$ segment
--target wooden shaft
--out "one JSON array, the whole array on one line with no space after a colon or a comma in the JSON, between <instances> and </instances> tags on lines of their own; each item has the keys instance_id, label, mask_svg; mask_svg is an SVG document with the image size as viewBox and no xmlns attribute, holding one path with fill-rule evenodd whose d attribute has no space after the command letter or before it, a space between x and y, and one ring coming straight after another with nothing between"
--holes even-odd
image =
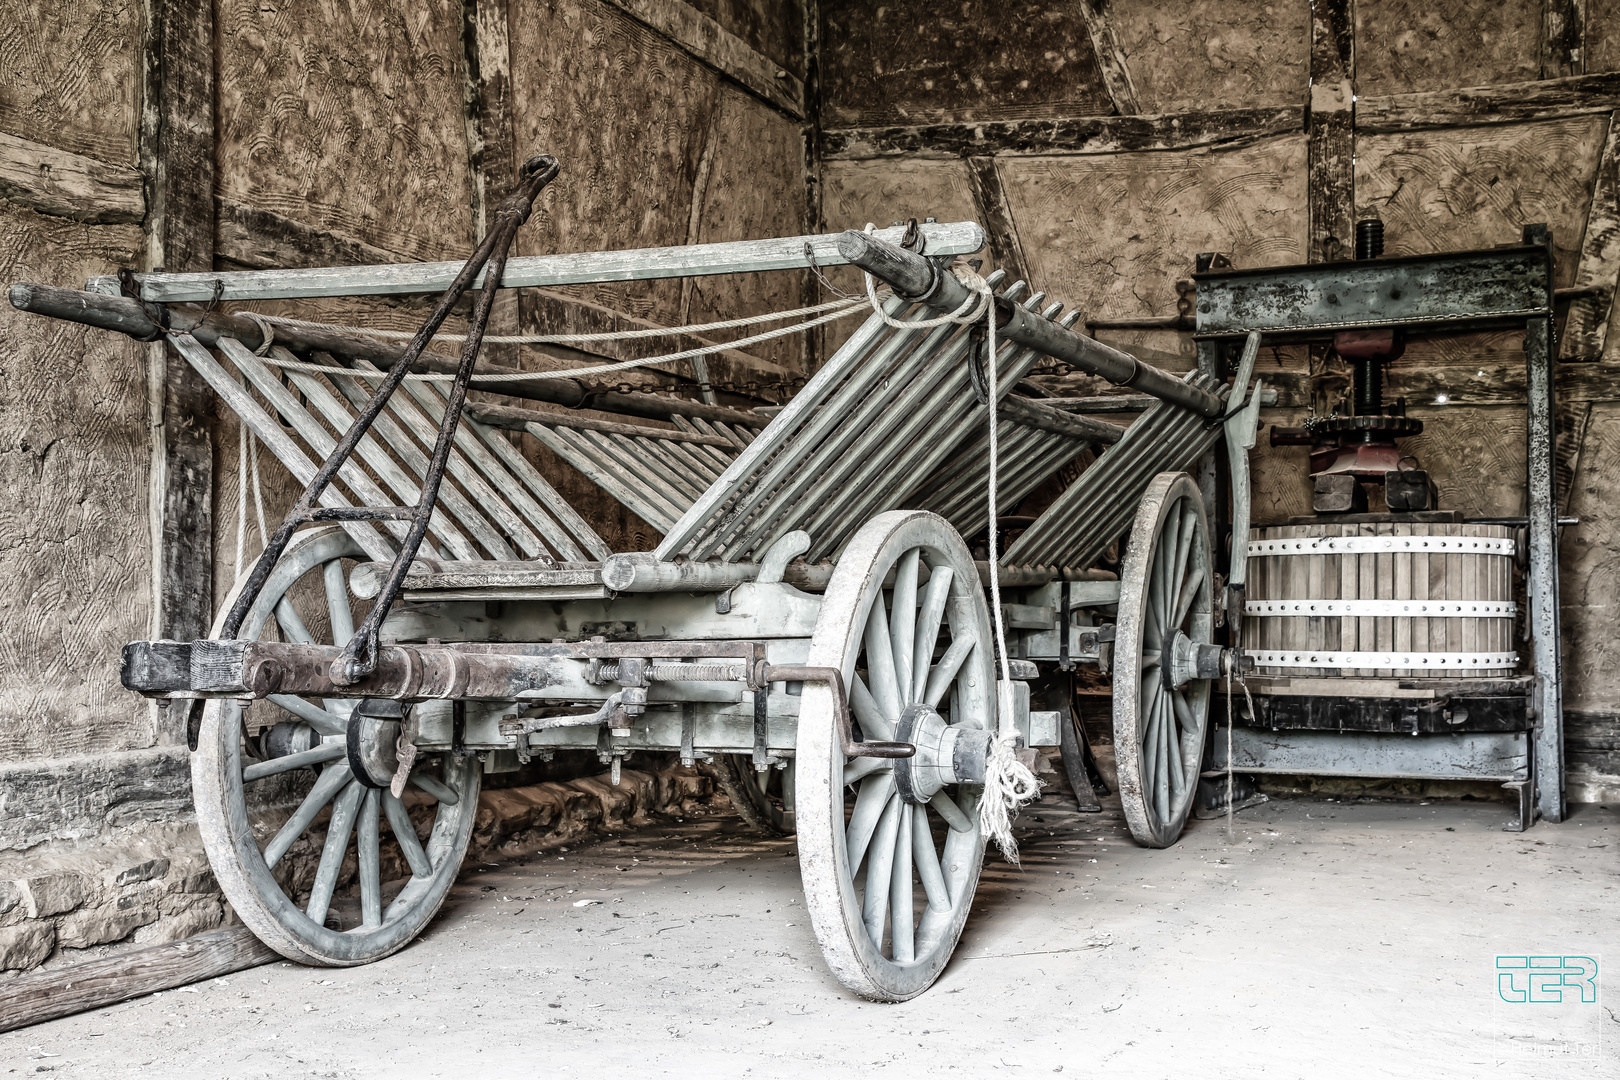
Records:
<instances>
[{"instance_id":1,"label":"wooden shaft","mask_svg":"<svg viewBox=\"0 0 1620 1080\"><path fill-rule=\"evenodd\" d=\"M1071 414L1030 399L1009 395L1001 400L1000 407L1004 416L1016 423L1054 433L1069 436L1089 442L1116 443L1123 438L1124 429L1120 426L1082 416Z\"/></svg>"},{"instance_id":2,"label":"wooden shaft","mask_svg":"<svg viewBox=\"0 0 1620 1080\"><path fill-rule=\"evenodd\" d=\"M465 415L481 423L510 430L525 431L530 423L548 427L562 427L642 438L652 438L714 446L730 451L735 450L735 445L724 437L642 426L590 420L573 415L564 415L470 401L464 408Z\"/></svg>"},{"instance_id":3,"label":"wooden shaft","mask_svg":"<svg viewBox=\"0 0 1620 1080\"><path fill-rule=\"evenodd\" d=\"M496 387L503 394L569 406L664 420L676 415L763 428L769 418L750 412L660 395L593 391L588 385L570 377L509 381ZM146 341L160 330L137 299L21 282L10 287L10 303L19 310L120 332ZM332 331L276 324L274 334L276 343L300 354L322 352L346 359L363 359L384 370L391 369L406 346L393 345ZM171 331L190 333L205 345L214 345L220 337L234 338L255 349L264 343L260 325L248 319L187 304L166 306ZM452 357L426 352L413 364L412 371L454 374L458 361ZM519 370L485 362L480 364L480 374L504 374Z\"/></svg>"},{"instance_id":4,"label":"wooden shaft","mask_svg":"<svg viewBox=\"0 0 1620 1080\"><path fill-rule=\"evenodd\" d=\"M1003 298L996 297L997 334L1083 371L1211 417L1221 415L1224 406L1219 396L1184 382L1180 377L1139 361L1133 356L1051 322ZM921 302L941 312L958 311L971 296L969 289L952 275L938 271L926 258L868 234L849 229L838 240L840 254L848 261L890 284L900 296Z\"/></svg>"}]
</instances>

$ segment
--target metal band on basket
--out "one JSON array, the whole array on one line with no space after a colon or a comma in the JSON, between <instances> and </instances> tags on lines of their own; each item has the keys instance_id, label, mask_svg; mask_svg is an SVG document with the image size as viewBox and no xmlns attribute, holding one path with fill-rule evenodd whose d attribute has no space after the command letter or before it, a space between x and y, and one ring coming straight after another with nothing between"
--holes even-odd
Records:
<instances>
[{"instance_id":1,"label":"metal band on basket","mask_svg":"<svg viewBox=\"0 0 1620 1080\"><path fill-rule=\"evenodd\" d=\"M1246 600L1244 607L1244 615L1255 617L1335 617L1482 618L1514 618L1517 614L1517 604L1507 601L1405 599L1355 599L1343 600L1321 599Z\"/></svg>"},{"instance_id":2,"label":"metal band on basket","mask_svg":"<svg viewBox=\"0 0 1620 1080\"><path fill-rule=\"evenodd\" d=\"M1442 671L1493 669L1513 669L1518 663L1517 653L1409 652L1385 652L1363 651L1343 652L1300 650L1272 651L1257 650L1246 653L1261 668L1423 669Z\"/></svg>"},{"instance_id":3,"label":"metal band on basket","mask_svg":"<svg viewBox=\"0 0 1620 1080\"><path fill-rule=\"evenodd\" d=\"M1313 537L1294 539L1253 539L1248 542L1247 552L1250 557L1265 555L1312 555L1356 553L1415 552L1434 554L1479 554L1513 556L1516 550L1515 540L1507 538L1427 535L1415 536Z\"/></svg>"}]
</instances>

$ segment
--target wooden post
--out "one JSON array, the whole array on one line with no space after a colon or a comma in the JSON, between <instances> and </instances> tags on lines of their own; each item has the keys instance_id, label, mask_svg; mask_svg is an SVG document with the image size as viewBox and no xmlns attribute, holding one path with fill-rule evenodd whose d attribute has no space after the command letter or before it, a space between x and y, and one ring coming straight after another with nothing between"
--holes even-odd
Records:
<instances>
[{"instance_id":1,"label":"wooden post","mask_svg":"<svg viewBox=\"0 0 1620 1080\"><path fill-rule=\"evenodd\" d=\"M145 11L139 162L148 187L147 267L172 271L212 271L214 247L214 86L212 5L191 0L148 0ZM213 600L211 394L189 365L162 341L150 345L148 393L152 432L151 524L154 553L154 633L157 637L188 640L205 636L212 619ZM183 732L164 732L165 740L178 741Z\"/></svg>"},{"instance_id":2,"label":"wooden post","mask_svg":"<svg viewBox=\"0 0 1620 1080\"><path fill-rule=\"evenodd\" d=\"M1308 262L1342 261L1353 257L1355 208L1354 173L1354 24L1352 0L1312 0L1310 67L1311 81L1308 120L1308 189L1309 219Z\"/></svg>"},{"instance_id":3,"label":"wooden post","mask_svg":"<svg viewBox=\"0 0 1620 1080\"><path fill-rule=\"evenodd\" d=\"M1029 281L1027 265L994 157L973 157L968 159L969 177L979 218L989 236L991 248L999 268L1005 269L1010 281Z\"/></svg>"},{"instance_id":4,"label":"wooden post","mask_svg":"<svg viewBox=\"0 0 1620 1080\"><path fill-rule=\"evenodd\" d=\"M807 234L823 232L821 164L822 148L820 69L819 65L821 21L819 0L803 0L803 97L804 123L802 127L804 182L803 228ZM825 340L825 328L818 328L802 336L803 373L807 379L817 368ZM823 300L820 285L813 273L804 273L801 297L807 307Z\"/></svg>"},{"instance_id":5,"label":"wooden post","mask_svg":"<svg viewBox=\"0 0 1620 1080\"><path fill-rule=\"evenodd\" d=\"M481 239L491 219L491 200L497 203L513 186L516 159L511 104L510 47L506 0L464 0L462 36L466 69L465 100L470 179L475 237Z\"/></svg>"},{"instance_id":6,"label":"wooden post","mask_svg":"<svg viewBox=\"0 0 1620 1080\"><path fill-rule=\"evenodd\" d=\"M1584 47L1587 0L1544 0L1541 41L1541 78L1546 79L1574 76L1584 73Z\"/></svg>"},{"instance_id":7,"label":"wooden post","mask_svg":"<svg viewBox=\"0 0 1620 1080\"><path fill-rule=\"evenodd\" d=\"M177 942L126 951L60 968L26 974L0 986L0 1033L95 1009L148 994L214 978L282 959L244 927L236 926L200 935Z\"/></svg>"},{"instance_id":8,"label":"wooden post","mask_svg":"<svg viewBox=\"0 0 1620 1080\"><path fill-rule=\"evenodd\" d=\"M1080 0L1080 6L1094 50L1097 64L1107 91L1117 113L1121 115L1133 115L1141 112L1138 94L1129 70L1126 57L1108 16L1108 0Z\"/></svg>"}]
</instances>

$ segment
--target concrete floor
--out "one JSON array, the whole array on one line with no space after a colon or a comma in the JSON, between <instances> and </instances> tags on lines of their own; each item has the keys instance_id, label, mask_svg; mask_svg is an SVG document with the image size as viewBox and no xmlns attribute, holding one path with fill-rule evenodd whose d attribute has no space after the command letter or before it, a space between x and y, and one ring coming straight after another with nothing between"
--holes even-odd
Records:
<instances>
[{"instance_id":1,"label":"concrete floor","mask_svg":"<svg viewBox=\"0 0 1620 1080\"><path fill-rule=\"evenodd\" d=\"M70 1077L434 1077L703 1076L1038 1075L1363 1077L1620 1077L1620 952L1620 808L1579 807L1566 824L1504 833L1505 804L1276 801L1238 814L1230 841L1223 821L1195 822L1173 850L1147 851L1131 844L1117 808L1081 816L1066 795L1052 794L1023 818L1023 869L989 858L972 917L953 962L931 992L905 1005L866 1004L845 993L826 972L803 911L793 840L757 841L727 818L635 831L578 849L469 870L432 928L406 952L367 968L316 970L283 963L0 1036L0 1075L50 1073ZM1497 994L1497 955L1583 955L1598 960L1599 1003L1507 1005Z\"/></svg>"}]
</instances>

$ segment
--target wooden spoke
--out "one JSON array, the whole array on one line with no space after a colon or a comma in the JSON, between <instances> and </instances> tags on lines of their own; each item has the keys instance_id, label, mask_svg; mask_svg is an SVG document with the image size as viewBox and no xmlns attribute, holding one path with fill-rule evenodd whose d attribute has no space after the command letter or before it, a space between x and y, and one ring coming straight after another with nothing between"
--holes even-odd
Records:
<instances>
[{"instance_id":1,"label":"wooden spoke","mask_svg":"<svg viewBox=\"0 0 1620 1080\"><path fill-rule=\"evenodd\" d=\"M318 732L323 735L342 735L346 733L347 725L345 721L322 708L314 705L302 698L291 695L275 694L268 696L267 700L288 712L308 722Z\"/></svg>"},{"instance_id":2,"label":"wooden spoke","mask_svg":"<svg viewBox=\"0 0 1620 1080\"><path fill-rule=\"evenodd\" d=\"M874 599L868 618L865 639L869 689L883 717L898 719L901 709L900 695L894 663L894 653L881 591Z\"/></svg>"},{"instance_id":3,"label":"wooden spoke","mask_svg":"<svg viewBox=\"0 0 1620 1080\"><path fill-rule=\"evenodd\" d=\"M409 782L447 806L455 806L459 801L459 797L454 791L437 779L419 770L410 773Z\"/></svg>"},{"instance_id":4,"label":"wooden spoke","mask_svg":"<svg viewBox=\"0 0 1620 1080\"><path fill-rule=\"evenodd\" d=\"M316 643L314 637L289 599L283 596L278 602L275 608L276 619L282 630L283 635L291 642L302 644Z\"/></svg>"},{"instance_id":5,"label":"wooden spoke","mask_svg":"<svg viewBox=\"0 0 1620 1080\"><path fill-rule=\"evenodd\" d=\"M898 819L898 831L894 849L890 896L891 948L892 958L898 963L912 963L915 957L913 886L912 831L915 818L912 805L901 803Z\"/></svg>"},{"instance_id":6,"label":"wooden spoke","mask_svg":"<svg viewBox=\"0 0 1620 1080\"><path fill-rule=\"evenodd\" d=\"M345 756L346 748L342 743L331 743L317 746L309 750L249 765L243 771L243 780L248 782L300 768L335 760Z\"/></svg>"},{"instance_id":7,"label":"wooden spoke","mask_svg":"<svg viewBox=\"0 0 1620 1080\"><path fill-rule=\"evenodd\" d=\"M1194 731L1198 725L1182 690L1173 690L1171 694L1171 698L1177 720L1183 731Z\"/></svg>"},{"instance_id":8,"label":"wooden spoke","mask_svg":"<svg viewBox=\"0 0 1620 1080\"><path fill-rule=\"evenodd\" d=\"M952 685L965 662L969 659L978 642L976 637L965 635L955 635L949 647L929 676L921 700L931 708L937 709Z\"/></svg>"},{"instance_id":9,"label":"wooden spoke","mask_svg":"<svg viewBox=\"0 0 1620 1080\"><path fill-rule=\"evenodd\" d=\"M931 576L925 590L919 614L911 667L912 681L909 702L924 701L933 657L954 573L950 566L931 568Z\"/></svg>"},{"instance_id":10,"label":"wooden spoke","mask_svg":"<svg viewBox=\"0 0 1620 1080\"><path fill-rule=\"evenodd\" d=\"M1142 777L1144 793L1150 788L1151 779L1154 775L1158 752L1157 726L1159 722L1158 701L1159 691L1156 678L1152 686L1143 694L1143 710L1145 727L1139 736L1142 752Z\"/></svg>"},{"instance_id":11,"label":"wooden spoke","mask_svg":"<svg viewBox=\"0 0 1620 1080\"><path fill-rule=\"evenodd\" d=\"M366 789L356 781L351 781L334 802L306 913L318 925L324 924L341 867L355 823L360 802Z\"/></svg>"},{"instance_id":12,"label":"wooden spoke","mask_svg":"<svg viewBox=\"0 0 1620 1080\"><path fill-rule=\"evenodd\" d=\"M325 769L297 809L263 851L263 858L268 867L273 868L308 827L321 810L353 779L347 762L340 762Z\"/></svg>"},{"instance_id":13,"label":"wooden spoke","mask_svg":"<svg viewBox=\"0 0 1620 1080\"><path fill-rule=\"evenodd\" d=\"M926 807L914 807L914 819L912 825L912 836L913 858L931 910L941 912L949 910L951 903L948 887L942 872L928 824Z\"/></svg>"},{"instance_id":14,"label":"wooden spoke","mask_svg":"<svg viewBox=\"0 0 1620 1080\"><path fill-rule=\"evenodd\" d=\"M895 721L886 715L862 679L857 675L851 679L849 686L851 707L866 737L878 740L893 740Z\"/></svg>"},{"instance_id":15,"label":"wooden spoke","mask_svg":"<svg viewBox=\"0 0 1620 1080\"><path fill-rule=\"evenodd\" d=\"M851 874L859 868L881 817L896 793L893 774L891 772L867 780L860 787L846 832L846 848Z\"/></svg>"},{"instance_id":16,"label":"wooden spoke","mask_svg":"<svg viewBox=\"0 0 1620 1080\"><path fill-rule=\"evenodd\" d=\"M414 826L402 801L386 790L383 794L383 804L390 826L414 877L426 878L432 875L432 865L422 847Z\"/></svg>"},{"instance_id":17,"label":"wooden spoke","mask_svg":"<svg viewBox=\"0 0 1620 1080\"><path fill-rule=\"evenodd\" d=\"M850 785L873 773L892 768L893 764L891 760L867 757L860 758L845 766L843 777L844 785Z\"/></svg>"},{"instance_id":18,"label":"wooden spoke","mask_svg":"<svg viewBox=\"0 0 1620 1080\"><path fill-rule=\"evenodd\" d=\"M341 558L328 561L323 568L324 585L334 645L346 645L354 635L354 625Z\"/></svg>"},{"instance_id":19,"label":"wooden spoke","mask_svg":"<svg viewBox=\"0 0 1620 1080\"><path fill-rule=\"evenodd\" d=\"M903 555L896 569L895 583L891 599L890 632L900 706L910 703L912 691L912 670L917 618L918 571L920 566L920 552L915 549Z\"/></svg>"},{"instance_id":20,"label":"wooden spoke","mask_svg":"<svg viewBox=\"0 0 1620 1080\"><path fill-rule=\"evenodd\" d=\"M1169 587L1166 596L1171 602L1167 611L1168 629L1180 628L1182 620L1178 616L1181 611L1180 599L1187 576L1191 550L1195 539L1194 521L1195 511L1185 507L1180 514L1178 535Z\"/></svg>"},{"instance_id":21,"label":"wooden spoke","mask_svg":"<svg viewBox=\"0 0 1620 1080\"><path fill-rule=\"evenodd\" d=\"M1167 719L1164 732L1166 755L1166 765L1165 772L1169 787L1168 794L1170 800L1176 800L1180 798L1186 786L1180 736L1180 712L1185 709L1176 692L1173 691L1167 695L1167 707L1177 710L1172 722Z\"/></svg>"},{"instance_id":22,"label":"wooden spoke","mask_svg":"<svg viewBox=\"0 0 1620 1080\"><path fill-rule=\"evenodd\" d=\"M866 863L865 892L863 907L863 919L867 933L874 945L880 946L888 913L890 886L894 868L894 852L902 810L905 804L897 798L888 803L880 820L872 841L870 853Z\"/></svg>"},{"instance_id":23,"label":"wooden spoke","mask_svg":"<svg viewBox=\"0 0 1620 1080\"><path fill-rule=\"evenodd\" d=\"M380 862L380 789L367 789L364 793L359 815L356 846L361 894L362 926L370 928L380 926L382 919L381 896L382 892Z\"/></svg>"},{"instance_id":24,"label":"wooden spoke","mask_svg":"<svg viewBox=\"0 0 1620 1080\"><path fill-rule=\"evenodd\" d=\"M1161 691L1156 702L1158 713L1158 757L1153 775L1155 808L1161 822L1169 815L1169 792L1168 777L1170 770L1170 745L1172 741L1172 723L1169 716L1170 710L1166 694Z\"/></svg>"},{"instance_id":25,"label":"wooden spoke","mask_svg":"<svg viewBox=\"0 0 1620 1080\"><path fill-rule=\"evenodd\" d=\"M1157 668L1161 662L1161 652L1157 650L1143 650L1141 654L1141 659L1140 670L1144 672Z\"/></svg>"},{"instance_id":26,"label":"wooden spoke","mask_svg":"<svg viewBox=\"0 0 1620 1080\"><path fill-rule=\"evenodd\" d=\"M953 831L967 833L975 830L977 825L961 807L946 792L942 791L935 794L929 803Z\"/></svg>"},{"instance_id":27,"label":"wooden spoke","mask_svg":"<svg viewBox=\"0 0 1620 1080\"><path fill-rule=\"evenodd\" d=\"M1197 597L1205 579L1206 571L1202 565L1197 565L1186 579L1178 595L1175 607L1173 625L1179 628L1185 628L1185 624L1194 601Z\"/></svg>"}]
</instances>

